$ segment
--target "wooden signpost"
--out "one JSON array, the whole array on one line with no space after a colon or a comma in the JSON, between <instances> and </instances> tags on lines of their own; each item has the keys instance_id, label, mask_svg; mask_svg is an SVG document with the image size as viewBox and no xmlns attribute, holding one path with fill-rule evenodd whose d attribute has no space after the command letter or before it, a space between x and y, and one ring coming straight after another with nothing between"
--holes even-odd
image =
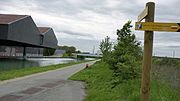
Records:
<instances>
[{"instance_id":1,"label":"wooden signpost","mask_svg":"<svg viewBox=\"0 0 180 101\"><path fill-rule=\"evenodd\" d=\"M153 31L158 31L175 32L180 32L180 23L162 23L154 22L155 2L148 2L145 9L138 17L138 22L135 23L135 30L144 30L144 49L143 62L142 71L141 88L141 101L149 101L150 97L150 75L152 60L153 41ZM141 22L144 18L145 20L145 22Z\"/></svg>"},{"instance_id":2,"label":"wooden signpost","mask_svg":"<svg viewBox=\"0 0 180 101\"><path fill-rule=\"evenodd\" d=\"M149 101L150 91L150 74L152 59L153 42L153 31L145 31L144 34L145 34L144 37L144 49L143 62L142 71L141 88L141 101ZM142 21L145 17L145 23L148 22L154 22L154 17L155 7L155 3L153 2L148 2L146 5L146 9L142 12L146 12L146 13L141 13L139 17L138 16L138 21ZM135 25L138 26L138 30L139 29L143 28L141 26ZM144 14L147 16L141 16ZM147 15L146 14L147 13Z\"/></svg>"}]
</instances>

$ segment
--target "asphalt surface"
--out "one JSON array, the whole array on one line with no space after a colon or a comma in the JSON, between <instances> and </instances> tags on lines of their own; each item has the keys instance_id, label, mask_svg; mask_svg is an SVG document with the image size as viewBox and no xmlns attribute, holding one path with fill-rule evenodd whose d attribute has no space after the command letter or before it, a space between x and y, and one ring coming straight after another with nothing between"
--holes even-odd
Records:
<instances>
[{"instance_id":1,"label":"asphalt surface","mask_svg":"<svg viewBox=\"0 0 180 101\"><path fill-rule=\"evenodd\" d=\"M77 81L67 80L70 76L85 68L86 63L87 64L91 65L95 63L95 61L90 61L92 62L88 62L71 66L70 66L63 68L42 73L34 74L32 75L6 81L0 82L0 101L82 101L85 95L83 82Z\"/></svg>"}]
</instances>

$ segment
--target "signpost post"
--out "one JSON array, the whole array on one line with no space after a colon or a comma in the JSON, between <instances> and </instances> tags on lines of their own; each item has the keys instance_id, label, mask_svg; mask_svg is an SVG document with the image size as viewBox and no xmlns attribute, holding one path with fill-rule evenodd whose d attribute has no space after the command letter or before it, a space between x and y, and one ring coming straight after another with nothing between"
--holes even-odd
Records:
<instances>
[{"instance_id":1,"label":"signpost post","mask_svg":"<svg viewBox=\"0 0 180 101\"><path fill-rule=\"evenodd\" d=\"M150 74L152 59L153 42L153 31L145 31L144 40L144 49L143 64L142 71L141 88L141 101L149 101L150 91ZM145 17L145 22L154 22L154 17L155 7L155 3L153 2L149 2L146 4L146 8L138 17L138 21L142 21ZM139 28L141 27L140 25Z\"/></svg>"},{"instance_id":2,"label":"signpost post","mask_svg":"<svg viewBox=\"0 0 180 101\"><path fill-rule=\"evenodd\" d=\"M180 23L166 23L154 22L155 2L148 2L145 9L138 17L138 22L136 22L135 26L135 30L144 30L144 49L143 62L142 71L141 88L141 101L149 101L150 97L150 75L152 60L153 41L153 31L158 31L175 32L180 32ZM141 22L144 18L145 20L145 22Z\"/></svg>"},{"instance_id":3,"label":"signpost post","mask_svg":"<svg viewBox=\"0 0 180 101\"><path fill-rule=\"evenodd\" d=\"M141 89L141 101L149 101L150 91L150 74L152 59L153 43L153 31L145 31L144 40L144 50L143 63L142 74ZM147 8L148 6L148 14L145 18L145 22L154 22L154 17L155 7L155 3L153 2L148 2L146 5Z\"/></svg>"}]
</instances>

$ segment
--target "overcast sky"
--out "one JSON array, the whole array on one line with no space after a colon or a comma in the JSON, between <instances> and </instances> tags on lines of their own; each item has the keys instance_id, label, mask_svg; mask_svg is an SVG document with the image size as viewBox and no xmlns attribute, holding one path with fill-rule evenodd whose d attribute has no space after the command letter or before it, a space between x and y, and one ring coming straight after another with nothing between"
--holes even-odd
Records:
<instances>
[{"instance_id":1,"label":"overcast sky","mask_svg":"<svg viewBox=\"0 0 180 101\"><path fill-rule=\"evenodd\" d=\"M58 39L58 45L71 45L76 47L82 51L88 51L92 52L94 45L97 51L98 47L99 49L99 44L102 39L106 36L110 36L112 40L116 40L116 30L122 27L124 23L125 23L129 20L133 21L132 26L137 21L137 17L144 8L146 3L149 0L0 0L0 13L5 14L14 14L31 15L38 27L39 26L48 26L53 28ZM180 58L180 33L155 32L154 41L154 52L153 54L161 56L172 56L174 50L176 56ZM156 0L156 14L155 21L160 22L180 22L180 0ZM144 34L140 31L134 31L134 28L132 28L133 32L137 35L137 39L143 43L143 38Z\"/></svg>"}]
</instances>

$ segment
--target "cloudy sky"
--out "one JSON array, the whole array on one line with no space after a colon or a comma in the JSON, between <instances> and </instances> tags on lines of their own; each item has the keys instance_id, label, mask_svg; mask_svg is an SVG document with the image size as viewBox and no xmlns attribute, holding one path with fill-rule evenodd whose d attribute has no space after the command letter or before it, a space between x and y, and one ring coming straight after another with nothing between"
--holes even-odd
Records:
<instances>
[{"instance_id":1,"label":"cloudy sky","mask_svg":"<svg viewBox=\"0 0 180 101\"><path fill-rule=\"evenodd\" d=\"M137 21L137 17L142 10L144 9L145 5L148 0L0 0L0 13L5 14L14 14L31 15L34 20L38 26L48 26L53 28L58 39L58 45L71 45L77 47L79 50L92 52L94 45L97 51L98 47L99 49L99 44L102 39L106 36L110 36L112 40L116 40L116 29L121 28L125 22L129 20L133 21L132 25L134 25L134 22ZM180 33L155 32L154 41L154 55L165 56L172 56L173 52L175 53L175 56L180 57ZM180 22L180 11L179 13L180 8L179 3L180 5L180 0L156 0L156 14L155 21L160 22ZM137 39L143 43L143 39L144 35L142 31L134 31L134 28L132 28L133 32L137 35Z\"/></svg>"}]
</instances>

